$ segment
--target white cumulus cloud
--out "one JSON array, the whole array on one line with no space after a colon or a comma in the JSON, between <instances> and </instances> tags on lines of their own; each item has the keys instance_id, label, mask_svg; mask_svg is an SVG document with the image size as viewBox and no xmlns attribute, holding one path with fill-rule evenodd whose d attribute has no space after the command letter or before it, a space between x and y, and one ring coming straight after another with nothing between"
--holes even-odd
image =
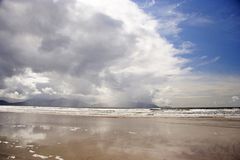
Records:
<instances>
[{"instance_id":1,"label":"white cumulus cloud","mask_svg":"<svg viewBox=\"0 0 240 160\"><path fill-rule=\"evenodd\" d=\"M179 49L166 39L165 35L180 33L179 23L185 20L186 16L175 10L182 4L170 5L160 11L158 19L148 14L134 2L129 0L57 0L22 0L24 1L12 0L11 1L3 0L0 4L0 46L1 50L0 55L0 93L1 97L24 99L37 95L44 95L64 97L74 97L80 100L91 104L96 103L107 103L113 105L119 105L134 101L151 102L158 104L171 104L174 100L171 95L175 96L180 94L185 91L181 87L189 85L179 77L192 77L191 68L185 65L189 60L181 57L182 54L190 52L195 44L185 41ZM217 57L210 62L212 63L218 61ZM153 5L156 1L151 1Z\"/></svg>"}]
</instances>

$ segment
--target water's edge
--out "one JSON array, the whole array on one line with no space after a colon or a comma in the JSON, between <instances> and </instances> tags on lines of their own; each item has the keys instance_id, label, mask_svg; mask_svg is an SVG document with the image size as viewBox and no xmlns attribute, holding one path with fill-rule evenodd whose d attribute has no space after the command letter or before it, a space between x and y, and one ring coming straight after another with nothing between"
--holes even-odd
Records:
<instances>
[{"instance_id":1,"label":"water's edge","mask_svg":"<svg viewBox=\"0 0 240 160\"><path fill-rule=\"evenodd\" d=\"M91 116L114 117L182 117L197 118L201 117L218 118L240 118L240 110L239 108L221 109L118 109L106 108L102 109L98 108L72 108L54 107L50 107L28 106L0 106L0 112L4 112L25 113L50 114L63 115L70 115L87 116Z\"/></svg>"}]
</instances>

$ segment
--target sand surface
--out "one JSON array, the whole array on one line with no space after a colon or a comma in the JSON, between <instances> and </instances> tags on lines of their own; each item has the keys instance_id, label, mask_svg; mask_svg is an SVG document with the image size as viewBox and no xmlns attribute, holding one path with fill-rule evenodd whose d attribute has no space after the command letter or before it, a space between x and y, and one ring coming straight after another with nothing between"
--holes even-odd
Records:
<instances>
[{"instance_id":1,"label":"sand surface","mask_svg":"<svg viewBox=\"0 0 240 160\"><path fill-rule=\"evenodd\" d=\"M0 113L0 160L8 159L25 160L39 160L43 159L52 160L137 160L240 160L240 120L234 119L218 119L196 118L115 118L93 117L70 116L56 115L28 114L20 113Z\"/></svg>"}]
</instances>

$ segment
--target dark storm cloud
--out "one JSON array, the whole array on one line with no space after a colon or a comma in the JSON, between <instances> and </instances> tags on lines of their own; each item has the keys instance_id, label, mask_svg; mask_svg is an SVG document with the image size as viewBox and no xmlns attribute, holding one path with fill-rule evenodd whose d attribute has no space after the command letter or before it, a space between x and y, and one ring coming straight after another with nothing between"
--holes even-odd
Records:
<instances>
[{"instance_id":1,"label":"dark storm cloud","mask_svg":"<svg viewBox=\"0 0 240 160\"><path fill-rule=\"evenodd\" d=\"M0 21L2 37L0 42L2 51L0 56L5 57L4 60L8 65L0 68L6 68L1 75L11 76L12 67L21 63L21 67L28 67L33 69L33 71L40 72L56 71L57 72L70 73L73 75L81 75L84 71L98 72L106 65L108 65L113 60L122 55L126 52L126 45L135 41L132 37L121 34L121 21L115 20L106 15L99 13L90 13L91 15L87 18L83 18L79 17L76 22L71 19L71 15L69 15L67 8L74 4L70 1L62 1L58 3L53 3L55 2L47 0L45 1L10 1L12 2L5 1L1 6L1 13ZM71 31L71 33L63 33L65 29ZM30 47L36 47L32 50L27 49ZM11 41L5 44L6 39ZM14 46L13 41L18 44ZM79 12L84 12L83 10L79 10ZM109 41L112 43L105 44ZM72 35L70 34L76 34L78 36ZM16 11L12 12L14 8Z\"/></svg>"},{"instance_id":2,"label":"dark storm cloud","mask_svg":"<svg viewBox=\"0 0 240 160\"><path fill-rule=\"evenodd\" d=\"M5 79L16 75L24 74L25 69L29 68L34 72L39 73L52 72L59 74L69 75L77 78L79 80L68 80L71 81L77 81L85 85L76 84L76 92L88 93L92 90L89 84L101 85L102 81L99 77L99 73L106 67L112 64L116 59L124 57L126 53L130 50L129 45L134 46L136 37L132 34L127 34L123 31L121 20L116 20L103 13L89 10L81 7L76 10L80 14L85 12L88 16L75 16L75 5L76 1L62 1L56 2L48 0L41 0L31 1L25 0L23 1L5 1L1 4L0 17L0 42L1 52L0 75L1 80L0 83L1 88L4 88ZM19 93L23 93L25 89L17 84ZM49 86L53 87L54 83Z\"/></svg>"},{"instance_id":3,"label":"dark storm cloud","mask_svg":"<svg viewBox=\"0 0 240 160\"><path fill-rule=\"evenodd\" d=\"M29 35L35 36L46 37L49 33L53 34L56 28L60 27L63 23L62 19L64 16L64 7L61 5L54 5L52 1L45 0L47 1L34 1L34 4L29 1L2 1L0 8L0 46L1 50L0 69L0 85L3 86L3 81L5 77L10 77L18 74L23 72L25 67L30 67L34 65L34 58L26 54L32 54L30 53L26 53L29 45L32 43L27 44L23 44L21 37Z\"/></svg>"}]
</instances>

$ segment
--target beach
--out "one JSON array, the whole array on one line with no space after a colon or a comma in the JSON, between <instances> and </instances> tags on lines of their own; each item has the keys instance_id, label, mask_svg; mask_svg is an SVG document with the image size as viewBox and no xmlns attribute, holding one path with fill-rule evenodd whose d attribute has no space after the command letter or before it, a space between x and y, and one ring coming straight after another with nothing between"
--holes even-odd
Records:
<instances>
[{"instance_id":1,"label":"beach","mask_svg":"<svg viewBox=\"0 0 240 160\"><path fill-rule=\"evenodd\" d=\"M57 115L26 113L14 113L0 112L0 159L33 160L43 159L74 160L103 160L118 159L141 160L145 159L160 160L210 160L214 159L223 160L235 160L240 159L240 119L210 118L171 118L127 117L122 118L112 117L92 117L72 115Z\"/></svg>"}]
</instances>

